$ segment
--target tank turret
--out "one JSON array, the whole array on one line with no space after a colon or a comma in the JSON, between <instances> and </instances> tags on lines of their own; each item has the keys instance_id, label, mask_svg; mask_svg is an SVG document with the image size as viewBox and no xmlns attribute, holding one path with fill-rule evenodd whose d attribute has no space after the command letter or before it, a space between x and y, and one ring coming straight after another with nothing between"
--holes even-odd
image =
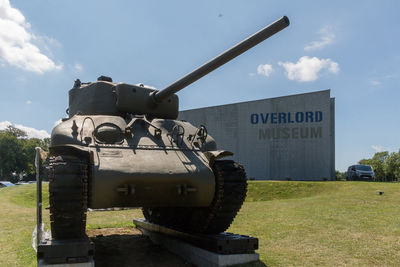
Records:
<instances>
[{"instance_id":1,"label":"tank turret","mask_svg":"<svg viewBox=\"0 0 400 267\"><path fill-rule=\"evenodd\" d=\"M176 120L179 108L177 92L251 48L289 25L288 17L282 17L276 21L160 91L145 86L113 82L110 77L100 76L96 82L86 83L76 80L73 87L69 92L69 100L68 117L53 129L51 137L50 152L49 192L52 235L54 239L68 239L85 238L86 214L87 208L142 207L144 215L148 221L184 231L206 233L220 233L228 228L245 200L247 187L246 176L243 166L236 162L222 158L233 155L230 151L218 149L216 141L208 134L206 126L200 125L196 127L188 122Z\"/></svg>"}]
</instances>

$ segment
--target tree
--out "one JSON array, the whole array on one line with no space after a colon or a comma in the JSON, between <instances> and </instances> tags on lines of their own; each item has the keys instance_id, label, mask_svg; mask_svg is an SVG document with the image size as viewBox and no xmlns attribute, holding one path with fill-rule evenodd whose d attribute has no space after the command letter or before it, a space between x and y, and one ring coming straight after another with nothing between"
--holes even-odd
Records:
<instances>
[{"instance_id":1,"label":"tree","mask_svg":"<svg viewBox=\"0 0 400 267\"><path fill-rule=\"evenodd\" d=\"M337 181L345 181L346 179L346 172L341 172L337 170L335 170L335 177Z\"/></svg>"},{"instance_id":2,"label":"tree","mask_svg":"<svg viewBox=\"0 0 400 267\"><path fill-rule=\"evenodd\" d=\"M23 180L35 180L35 147L41 147L43 150L48 151L50 140L49 138L42 139L32 138L27 138L26 132L13 126L9 126L4 130L0 130L0 180L4 179L9 181L16 182L23 178Z\"/></svg>"},{"instance_id":3,"label":"tree","mask_svg":"<svg viewBox=\"0 0 400 267\"><path fill-rule=\"evenodd\" d=\"M21 144L17 138L14 135L7 131L0 131L0 178L13 181L14 177L13 173L19 173L24 169L21 163L22 161L20 157L21 148Z\"/></svg>"},{"instance_id":4,"label":"tree","mask_svg":"<svg viewBox=\"0 0 400 267\"><path fill-rule=\"evenodd\" d=\"M14 136L14 137L19 138L25 138L27 137L27 133L24 131L11 125L10 125L4 130L7 132Z\"/></svg>"},{"instance_id":5,"label":"tree","mask_svg":"<svg viewBox=\"0 0 400 267\"><path fill-rule=\"evenodd\" d=\"M45 138L42 140L38 139L40 140L40 145L39 145L44 151L48 152L49 150L49 148L51 140L50 138Z\"/></svg>"},{"instance_id":6,"label":"tree","mask_svg":"<svg viewBox=\"0 0 400 267\"><path fill-rule=\"evenodd\" d=\"M400 181L400 152L393 152L389 154L388 150L383 152L379 152L375 153L372 159L363 159L359 161L359 164L363 164L372 166L374 170L375 174L375 180L380 181Z\"/></svg>"},{"instance_id":7,"label":"tree","mask_svg":"<svg viewBox=\"0 0 400 267\"><path fill-rule=\"evenodd\" d=\"M35 168L35 157L36 153L35 148L41 146L42 142L42 140L36 138L32 138L30 139L24 140L23 145L22 143L21 159L24 163L24 169L26 177L25 179L30 180L34 180L36 171Z\"/></svg>"},{"instance_id":8,"label":"tree","mask_svg":"<svg viewBox=\"0 0 400 267\"><path fill-rule=\"evenodd\" d=\"M385 159L385 167L384 165L386 176L389 180L394 181L392 180L400 181L400 150L398 153L394 152L390 153Z\"/></svg>"}]
</instances>

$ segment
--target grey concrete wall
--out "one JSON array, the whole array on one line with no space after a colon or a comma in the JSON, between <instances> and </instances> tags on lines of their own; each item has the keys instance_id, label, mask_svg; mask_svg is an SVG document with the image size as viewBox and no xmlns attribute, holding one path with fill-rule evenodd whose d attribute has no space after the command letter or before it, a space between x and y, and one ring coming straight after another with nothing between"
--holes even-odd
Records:
<instances>
[{"instance_id":1,"label":"grey concrete wall","mask_svg":"<svg viewBox=\"0 0 400 267\"><path fill-rule=\"evenodd\" d=\"M334 137L334 99L330 99L330 89L316 92L233 104L182 111L179 114L179 118L190 122L196 126L201 124L205 125L209 133L217 142L218 149L235 152L234 159L244 165L248 176L258 179L274 179L311 180L334 179L335 163L334 158L335 154Z\"/></svg>"},{"instance_id":2,"label":"grey concrete wall","mask_svg":"<svg viewBox=\"0 0 400 267\"><path fill-rule=\"evenodd\" d=\"M330 129L331 145L330 149L331 155L330 154L331 160L331 180L335 180L335 99L331 97L330 102L331 100L330 105L331 111L330 109L331 119L331 127Z\"/></svg>"}]
</instances>

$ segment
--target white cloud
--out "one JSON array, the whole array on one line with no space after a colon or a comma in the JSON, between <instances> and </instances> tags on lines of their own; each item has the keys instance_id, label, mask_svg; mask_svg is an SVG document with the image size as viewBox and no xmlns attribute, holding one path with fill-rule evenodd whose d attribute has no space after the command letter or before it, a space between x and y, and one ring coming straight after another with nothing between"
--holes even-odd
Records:
<instances>
[{"instance_id":1,"label":"white cloud","mask_svg":"<svg viewBox=\"0 0 400 267\"><path fill-rule=\"evenodd\" d=\"M29 139L30 138L37 138L41 139L45 138L50 137L50 134L46 132L48 131L43 130L39 130L34 128L18 124L12 124L11 122L7 121L4 121L0 122L0 130L4 130L5 129L9 126L11 125L26 132Z\"/></svg>"},{"instance_id":2,"label":"white cloud","mask_svg":"<svg viewBox=\"0 0 400 267\"><path fill-rule=\"evenodd\" d=\"M319 36L320 34L320 39L316 41L314 41L304 47L305 52L306 51L309 51L314 50L321 49L324 47L333 43L335 38L335 34L333 32L331 27L327 27L327 26L318 31Z\"/></svg>"},{"instance_id":3,"label":"white cloud","mask_svg":"<svg viewBox=\"0 0 400 267\"><path fill-rule=\"evenodd\" d=\"M2 121L4 122L0 122L0 130L4 130L6 128L10 125L13 125L8 121Z\"/></svg>"},{"instance_id":4,"label":"white cloud","mask_svg":"<svg viewBox=\"0 0 400 267\"><path fill-rule=\"evenodd\" d=\"M266 64L260 64L257 68L257 74L262 75L267 77L271 76L270 75L273 71L272 65Z\"/></svg>"},{"instance_id":5,"label":"white cloud","mask_svg":"<svg viewBox=\"0 0 400 267\"><path fill-rule=\"evenodd\" d=\"M381 84L381 82L377 80L370 80L370 84L373 86L380 86Z\"/></svg>"},{"instance_id":6,"label":"white cloud","mask_svg":"<svg viewBox=\"0 0 400 267\"><path fill-rule=\"evenodd\" d=\"M62 69L62 65L58 65L45 55L41 53L40 49L32 43L32 40L38 38L29 32L30 28L30 24L26 22L23 14L17 9L11 7L9 0L0 0L0 60L6 62L10 65L29 71L41 74L47 71Z\"/></svg>"},{"instance_id":7,"label":"white cloud","mask_svg":"<svg viewBox=\"0 0 400 267\"><path fill-rule=\"evenodd\" d=\"M386 74L374 77L369 78L367 81L370 86L375 88L379 88L384 87L386 83L391 82L392 82L392 80L397 78L399 76L394 73L389 73L391 74Z\"/></svg>"},{"instance_id":8,"label":"white cloud","mask_svg":"<svg viewBox=\"0 0 400 267\"><path fill-rule=\"evenodd\" d=\"M83 70L83 66L81 64L77 63L73 66L73 69L79 72L81 72Z\"/></svg>"},{"instance_id":9,"label":"white cloud","mask_svg":"<svg viewBox=\"0 0 400 267\"><path fill-rule=\"evenodd\" d=\"M33 103L29 100L27 100L26 103L28 105L32 104Z\"/></svg>"},{"instance_id":10,"label":"white cloud","mask_svg":"<svg viewBox=\"0 0 400 267\"><path fill-rule=\"evenodd\" d=\"M308 82L317 80L319 77L319 73L324 69L331 73L335 74L339 72L339 64L335 62L330 59L320 59L316 57L309 58L308 56L302 56L296 63L288 62L279 62L278 65L285 67L287 79L294 80L301 82Z\"/></svg>"},{"instance_id":11,"label":"white cloud","mask_svg":"<svg viewBox=\"0 0 400 267\"><path fill-rule=\"evenodd\" d=\"M375 150L376 153L386 151L387 151L391 150L380 145L371 145L371 147L374 151Z\"/></svg>"},{"instance_id":12,"label":"white cloud","mask_svg":"<svg viewBox=\"0 0 400 267\"><path fill-rule=\"evenodd\" d=\"M54 49L58 49L62 48L62 44L57 40L51 37L40 35L33 35L32 33L32 37L39 46L43 48L50 56L53 56L52 50Z\"/></svg>"}]
</instances>

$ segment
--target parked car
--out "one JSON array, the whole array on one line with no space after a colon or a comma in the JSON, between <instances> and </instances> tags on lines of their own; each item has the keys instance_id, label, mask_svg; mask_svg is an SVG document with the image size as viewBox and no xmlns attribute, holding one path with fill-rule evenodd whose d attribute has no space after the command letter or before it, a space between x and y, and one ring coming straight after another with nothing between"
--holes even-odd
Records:
<instances>
[{"instance_id":1,"label":"parked car","mask_svg":"<svg viewBox=\"0 0 400 267\"><path fill-rule=\"evenodd\" d=\"M15 183L15 185L24 185L29 183L26 182L19 182Z\"/></svg>"},{"instance_id":2,"label":"parked car","mask_svg":"<svg viewBox=\"0 0 400 267\"><path fill-rule=\"evenodd\" d=\"M14 186L16 185L12 183L7 181L0 181L0 188L3 187L7 187Z\"/></svg>"},{"instance_id":3,"label":"parked car","mask_svg":"<svg viewBox=\"0 0 400 267\"><path fill-rule=\"evenodd\" d=\"M348 168L347 173L346 180L360 180L369 181L374 180L375 176L374 172L371 166L369 165L364 165L360 164L358 165L353 165Z\"/></svg>"}]
</instances>

